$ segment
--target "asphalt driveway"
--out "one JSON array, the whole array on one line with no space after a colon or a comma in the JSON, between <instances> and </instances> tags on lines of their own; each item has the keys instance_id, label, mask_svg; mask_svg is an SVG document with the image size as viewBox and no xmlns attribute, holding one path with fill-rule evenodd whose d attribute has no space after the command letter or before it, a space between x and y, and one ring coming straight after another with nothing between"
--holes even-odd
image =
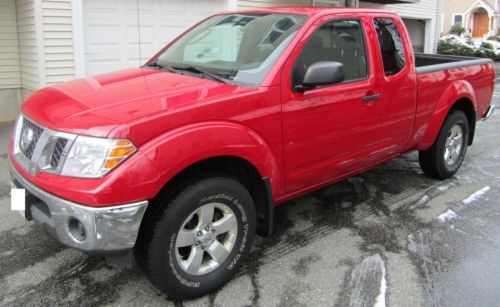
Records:
<instances>
[{"instance_id":1,"label":"asphalt driveway","mask_svg":"<svg viewBox=\"0 0 500 307\"><path fill-rule=\"evenodd\" d=\"M464 164L456 176L444 182L426 178L419 168L416 153L407 154L374 169L284 204L277 209L276 233L268 238L257 238L250 259L235 279L217 292L197 300L182 303L187 306L211 305L232 306L254 305L271 306L331 305L342 306L498 306L500 299L500 184L500 115L478 124L475 143L468 151ZM172 304L166 297L150 285L143 273L115 266L98 257L89 256L60 245L34 225L23 221L18 213L10 211L9 184L7 165L8 136L12 126L1 126L0 134L0 305L12 306L107 305L142 306ZM495 100L500 106L500 94L495 94Z\"/></svg>"}]
</instances>

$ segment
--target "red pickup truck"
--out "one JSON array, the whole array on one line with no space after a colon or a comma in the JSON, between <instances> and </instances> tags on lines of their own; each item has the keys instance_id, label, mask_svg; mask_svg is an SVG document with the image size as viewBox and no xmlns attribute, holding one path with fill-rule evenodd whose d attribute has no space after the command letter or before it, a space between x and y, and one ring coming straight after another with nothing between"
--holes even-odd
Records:
<instances>
[{"instance_id":1,"label":"red pickup truck","mask_svg":"<svg viewBox=\"0 0 500 307\"><path fill-rule=\"evenodd\" d=\"M452 176L463 162L467 147L473 143L476 121L490 116L496 69L490 59L414 54L408 33L401 19L395 13L367 9L286 7L261 10L220 13L203 20L170 43L142 67L80 79L39 90L23 103L10 146L10 169L13 185L26 190L26 219L33 220L65 245L90 253L136 259L146 271L153 284L174 299L194 298L214 290L233 278L248 254L255 234L269 234L273 229L273 207L292 198L366 170L406 152L418 150L420 164L425 174L441 180Z\"/></svg>"}]
</instances>

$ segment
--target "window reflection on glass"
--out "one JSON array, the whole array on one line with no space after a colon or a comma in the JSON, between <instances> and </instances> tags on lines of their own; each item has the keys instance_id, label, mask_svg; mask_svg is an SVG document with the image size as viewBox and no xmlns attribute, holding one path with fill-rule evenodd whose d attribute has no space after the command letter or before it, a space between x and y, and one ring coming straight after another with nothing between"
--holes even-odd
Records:
<instances>
[{"instance_id":1,"label":"window reflection on glass","mask_svg":"<svg viewBox=\"0 0 500 307\"><path fill-rule=\"evenodd\" d=\"M334 20L321 25L311 36L303 48L294 65L292 76L292 86L301 84L307 68L318 61L333 61L343 63L345 74L344 82L366 78L368 74L368 66L366 58L365 45L363 37L363 32L359 20Z\"/></svg>"},{"instance_id":2,"label":"window reflection on glass","mask_svg":"<svg viewBox=\"0 0 500 307\"><path fill-rule=\"evenodd\" d=\"M228 82L240 85L258 86L289 43L297 31L305 21L306 16L300 15L261 13L242 13L240 14L227 14L214 16L199 25L183 36L159 56L156 62L166 67L197 68L225 78Z\"/></svg>"},{"instance_id":3,"label":"window reflection on glass","mask_svg":"<svg viewBox=\"0 0 500 307\"><path fill-rule=\"evenodd\" d=\"M377 33L380 48L384 66L384 71L387 76L394 75L403 69L406 63L403 44L398 30L394 21L390 18L375 18L374 23Z\"/></svg>"}]
</instances>

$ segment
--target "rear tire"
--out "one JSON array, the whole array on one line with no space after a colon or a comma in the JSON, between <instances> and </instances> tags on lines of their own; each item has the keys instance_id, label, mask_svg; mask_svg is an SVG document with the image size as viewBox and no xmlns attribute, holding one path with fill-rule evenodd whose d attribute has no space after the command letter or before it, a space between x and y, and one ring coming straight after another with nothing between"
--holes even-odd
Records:
<instances>
[{"instance_id":1,"label":"rear tire","mask_svg":"<svg viewBox=\"0 0 500 307\"><path fill-rule=\"evenodd\" d=\"M246 188L236 180L222 177L214 177L201 180L184 188L174 198L162 205L165 209L150 233L145 238L146 242L146 257L145 261L146 271L151 282L171 299L176 300L195 298L211 292L228 282L237 272L248 254L254 238L256 223L256 215L253 200Z\"/></svg>"},{"instance_id":2,"label":"rear tire","mask_svg":"<svg viewBox=\"0 0 500 307\"><path fill-rule=\"evenodd\" d=\"M419 163L421 168L426 175L438 179L447 179L455 174L463 162L467 149L469 137L469 125L466 115L461 111L456 110L449 114L445 121L435 142L432 147L427 150L419 152Z\"/></svg>"}]
</instances>

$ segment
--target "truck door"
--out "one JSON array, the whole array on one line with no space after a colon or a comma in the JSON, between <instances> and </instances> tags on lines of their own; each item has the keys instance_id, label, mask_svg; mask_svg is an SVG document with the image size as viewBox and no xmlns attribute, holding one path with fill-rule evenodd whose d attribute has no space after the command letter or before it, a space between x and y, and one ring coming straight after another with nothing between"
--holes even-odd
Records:
<instances>
[{"instance_id":1,"label":"truck door","mask_svg":"<svg viewBox=\"0 0 500 307\"><path fill-rule=\"evenodd\" d=\"M405 30L404 25L399 19L395 19L391 14L390 16L375 17L372 22L377 34L378 43L375 49L378 55L377 58L383 68L383 73L379 74L380 80L380 103L384 107L382 122L381 122L383 135L386 140L386 154L392 154L399 153L407 143L411 135L414 124L414 118L416 110L417 93L416 84L416 74L413 53L411 49L411 43Z\"/></svg>"},{"instance_id":2,"label":"truck door","mask_svg":"<svg viewBox=\"0 0 500 307\"><path fill-rule=\"evenodd\" d=\"M382 116L382 105L377 102L379 89L375 76L372 52L366 37L376 41L371 19L363 16L353 16L352 13L345 17L340 14L328 17L323 17L314 23L293 51L284 67L281 82L282 91L283 129L285 172L287 191L292 192L324 183L358 169L377 160L381 140L380 123ZM307 68L318 61L334 61L342 63L345 71L345 78L343 82L332 85L319 87L305 91L294 90L295 85L300 85Z\"/></svg>"}]
</instances>

